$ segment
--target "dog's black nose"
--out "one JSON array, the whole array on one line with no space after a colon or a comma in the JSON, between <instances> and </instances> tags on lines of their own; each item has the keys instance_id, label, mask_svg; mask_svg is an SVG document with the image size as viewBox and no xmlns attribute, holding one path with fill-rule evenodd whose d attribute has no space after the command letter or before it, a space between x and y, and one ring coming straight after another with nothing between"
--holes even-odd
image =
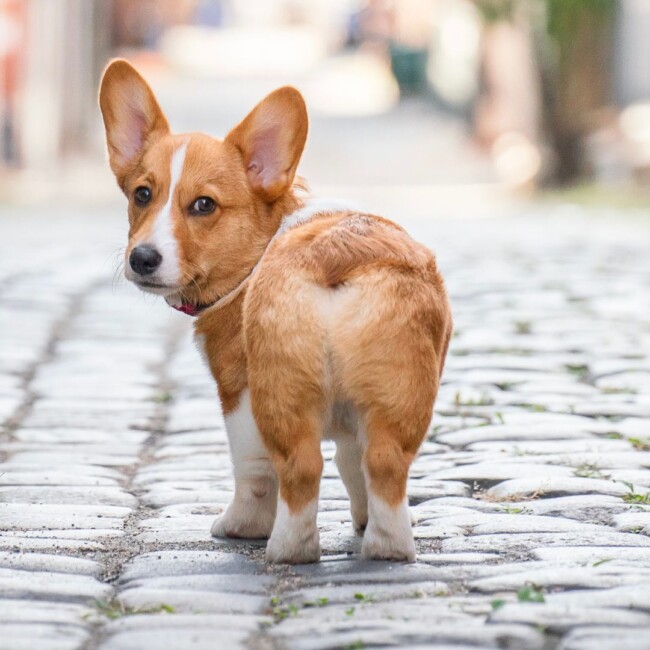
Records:
<instances>
[{"instance_id":1,"label":"dog's black nose","mask_svg":"<svg viewBox=\"0 0 650 650\"><path fill-rule=\"evenodd\" d=\"M129 257L129 263L134 272L142 276L150 275L159 267L162 260L162 257L156 249L148 245L139 245L133 249Z\"/></svg>"}]
</instances>

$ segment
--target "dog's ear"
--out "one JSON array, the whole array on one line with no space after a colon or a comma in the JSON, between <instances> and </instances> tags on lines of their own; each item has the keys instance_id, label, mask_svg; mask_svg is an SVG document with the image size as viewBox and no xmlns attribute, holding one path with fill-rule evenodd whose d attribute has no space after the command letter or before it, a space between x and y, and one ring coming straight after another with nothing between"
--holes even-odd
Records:
<instances>
[{"instance_id":1,"label":"dog's ear","mask_svg":"<svg viewBox=\"0 0 650 650\"><path fill-rule=\"evenodd\" d=\"M227 135L226 140L232 143L241 151L251 185L256 193L269 203L277 199L291 187L306 140L308 128L308 119L305 103L299 91L291 87L283 87L271 93L256 106L241 123Z\"/></svg>"},{"instance_id":2,"label":"dog's ear","mask_svg":"<svg viewBox=\"0 0 650 650\"><path fill-rule=\"evenodd\" d=\"M153 139L169 132L169 125L150 87L138 72L126 60L116 59L109 63L103 75L100 87L99 102L105 126L110 165L121 186L131 166L136 163L145 147Z\"/></svg>"}]
</instances>

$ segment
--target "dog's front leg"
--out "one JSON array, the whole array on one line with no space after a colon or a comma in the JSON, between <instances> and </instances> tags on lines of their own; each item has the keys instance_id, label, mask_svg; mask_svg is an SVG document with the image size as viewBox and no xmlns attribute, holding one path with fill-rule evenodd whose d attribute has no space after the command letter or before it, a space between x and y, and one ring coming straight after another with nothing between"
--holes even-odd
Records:
<instances>
[{"instance_id":1,"label":"dog's front leg","mask_svg":"<svg viewBox=\"0 0 650 650\"><path fill-rule=\"evenodd\" d=\"M255 538L268 538L271 533L276 515L278 486L277 479L266 449L259 434L251 409L249 392L247 388L241 395L240 402L236 410L225 416L226 425L234 471L235 485L234 497L226 510L213 524L211 534L216 537Z\"/></svg>"}]
</instances>

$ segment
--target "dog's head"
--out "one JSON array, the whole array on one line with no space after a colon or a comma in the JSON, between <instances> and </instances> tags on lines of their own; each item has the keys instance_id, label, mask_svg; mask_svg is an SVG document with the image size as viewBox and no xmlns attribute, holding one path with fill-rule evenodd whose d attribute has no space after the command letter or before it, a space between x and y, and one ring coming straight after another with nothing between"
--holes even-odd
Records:
<instances>
[{"instance_id":1,"label":"dog's head","mask_svg":"<svg viewBox=\"0 0 650 650\"><path fill-rule=\"evenodd\" d=\"M291 87L280 88L266 97L222 141L197 133L177 135L171 133L168 122L148 84L127 61L115 60L109 64L102 79L99 100L106 130L110 165L122 190L129 200L129 239L125 254L125 275L143 290L168 297L175 296L193 304L209 303L234 287L252 268L278 224L278 206L290 200L295 173L306 139L308 121L304 102L299 92Z\"/></svg>"}]
</instances>

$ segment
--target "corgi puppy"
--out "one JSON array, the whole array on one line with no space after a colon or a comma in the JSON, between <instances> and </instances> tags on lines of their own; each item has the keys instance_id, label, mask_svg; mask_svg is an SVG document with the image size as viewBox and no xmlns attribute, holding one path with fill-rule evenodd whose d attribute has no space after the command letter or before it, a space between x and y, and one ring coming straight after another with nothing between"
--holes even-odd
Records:
<instances>
[{"instance_id":1,"label":"corgi puppy","mask_svg":"<svg viewBox=\"0 0 650 650\"><path fill-rule=\"evenodd\" d=\"M407 496L407 472L427 432L453 326L446 291L433 254L392 221L333 203L307 199L295 174L307 137L308 121L304 100L296 89L286 86L269 94L222 141L199 133L173 134L148 84L128 62L114 59L103 72L99 100L106 131L110 165L128 201L129 236L125 254L125 277L144 291L163 296L171 306L195 317L195 338L217 383L231 451L235 484L234 499L210 530L215 537L269 538L265 554L269 562L308 563L320 560L317 509L322 468L321 439L335 440L335 460L348 493L354 530L363 537L361 554L370 559L414 561L416 553Z\"/></svg>"}]
</instances>

